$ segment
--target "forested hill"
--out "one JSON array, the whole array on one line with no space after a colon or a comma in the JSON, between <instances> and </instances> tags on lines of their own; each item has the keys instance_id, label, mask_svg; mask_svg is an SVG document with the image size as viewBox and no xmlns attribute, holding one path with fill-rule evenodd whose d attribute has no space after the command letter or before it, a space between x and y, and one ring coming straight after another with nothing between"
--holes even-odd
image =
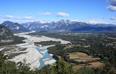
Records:
<instances>
[{"instance_id":1,"label":"forested hill","mask_svg":"<svg viewBox=\"0 0 116 74\"><path fill-rule=\"evenodd\" d=\"M13 33L6 27L2 25L0 25L0 42L9 42L13 40Z\"/></svg>"},{"instance_id":2,"label":"forested hill","mask_svg":"<svg viewBox=\"0 0 116 74\"><path fill-rule=\"evenodd\" d=\"M13 44L22 43L24 41L21 41L25 38L15 36L12 31L3 25L0 25L0 46L9 44Z\"/></svg>"}]
</instances>

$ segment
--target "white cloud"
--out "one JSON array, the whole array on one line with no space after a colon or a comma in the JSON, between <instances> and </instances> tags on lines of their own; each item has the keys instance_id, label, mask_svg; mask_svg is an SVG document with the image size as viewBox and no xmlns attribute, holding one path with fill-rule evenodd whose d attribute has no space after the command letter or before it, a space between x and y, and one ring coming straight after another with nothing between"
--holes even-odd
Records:
<instances>
[{"instance_id":1,"label":"white cloud","mask_svg":"<svg viewBox=\"0 0 116 74\"><path fill-rule=\"evenodd\" d=\"M30 20L34 20L35 19L31 16L26 16L23 18L22 19Z\"/></svg>"},{"instance_id":2,"label":"white cloud","mask_svg":"<svg viewBox=\"0 0 116 74\"><path fill-rule=\"evenodd\" d=\"M15 17L11 15L4 15L6 16L1 16L1 18L6 19L13 19Z\"/></svg>"},{"instance_id":3,"label":"white cloud","mask_svg":"<svg viewBox=\"0 0 116 74\"><path fill-rule=\"evenodd\" d=\"M84 22L87 22L85 23L94 24L108 24L112 22L107 19L90 19Z\"/></svg>"},{"instance_id":4,"label":"white cloud","mask_svg":"<svg viewBox=\"0 0 116 74\"><path fill-rule=\"evenodd\" d=\"M59 12L55 15L62 17L69 17L70 16L69 13L65 12Z\"/></svg>"},{"instance_id":5,"label":"white cloud","mask_svg":"<svg viewBox=\"0 0 116 74\"><path fill-rule=\"evenodd\" d=\"M69 13L65 12L58 12L54 13L50 12L44 12L40 15L46 16L50 16L61 17L69 17L70 16Z\"/></svg>"},{"instance_id":6,"label":"white cloud","mask_svg":"<svg viewBox=\"0 0 116 74\"><path fill-rule=\"evenodd\" d=\"M95 20L90 20L86 23L95 24L101 23L101 21Z\"/></svg>"},{"instance_id":7,"label":"white cloud","mask_svg":"<svg viewBox=\"0 0 116 74\"><path fill-rule=\"evenodd\" d=\"M8 21L6 20L10 21L19 22L19 23L24 22L28 22L37 21L38 19L31 16L23 16L25 17L17 16L8 15L2 16L0 14L0 23L4 21Z\"/></svg>"},{"instance_id":8,"label":"white cloud","mask_svg":"<svg viewBox=\"0 0 116 74\"><path fill-rule=\"evenodd\" d=\"M109 0L110 3L109 4L108 9L112 11L116 11L116 0Z\"/></svg>"},{"instance_id":9,"label":"white cloud","mask_svg":"<svg viewBox=\"0 0 116 74\"><path fill-rule=\"evenodd\" d=\"M111 17L113 18L109 18L111 19L109 20L116 21L116 17Z\"/></svg>"},{"instance_id":10,"label":"white cloud","mask_svg":"<svg viewBox=\"0 0 116 74\"><path fill-rule=\"evenodd\" d=\"M116 11L116 6L113 6L111 5L107 8L110 9L112 11Z\"/></svg>"},{"instance_id":11,"label":"white cloud","mask_svg":"<svg viewBox=\"0 0 116 74\"><path fill-rule=\"evenodd\" d=\"M112 17L111 19L110 17L110 20L112 23L116 25L116 17Z\"/></svg>"},{"instance_id":12,"label":"white cloud","mask_svg":"<svg viewBox=\"0 0 116 74\"><path fill-rule=\"evenodd\" d=\"M45 12L43 13L42 14L42 15L47 16L51 16L53 14L50 12Z\"/></svg>"},{"instance_id":13,"label":"white cloud","mask_svg":"<svg viewBox=\"0 0 116 74\"><path fill-rule=\"evenodd\" d=\"M6 16L0 16L1 19L9 20L13 19L11 20L33 20L35 19L31 16L28 16L22 17L9 15L4 15Z\"/></svg>"}]
</instances>

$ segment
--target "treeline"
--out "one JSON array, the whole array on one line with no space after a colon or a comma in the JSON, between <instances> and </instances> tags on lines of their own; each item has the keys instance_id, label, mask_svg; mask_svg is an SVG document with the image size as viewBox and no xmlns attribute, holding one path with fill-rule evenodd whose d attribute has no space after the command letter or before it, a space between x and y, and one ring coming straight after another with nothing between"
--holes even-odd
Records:
<instances>
[{"instance_id":1,"label":"treeline","mask_svg":"<svg viewBox=\"0 0 116 74\"><path fill-rule=\"evenodd\" d=\"M0 46L9 45L15 44L24 43L24 41L22 41L26 38L23 37L13 36L12 39L14 41L10 42L0 43Z\"/></svg>"},{"instance_id":2,"label":"treeline","mask_svg":"<svg viewBox=\"0 0 116 74\"><path fill-rule=\"evenodd\" d=\"M51 45L56 45L62 43L59 41L44 41L40 42L34 42L35 45L40 45L40 44L44 46Z\"/></svg>"},{"instance_id":3,"label":"treeline","mask_svg":"<svg viewBox=\"0 0 116 74\"><path fill-rule=\"evenodd\" d=\"M0 74L114 74L111 72L107 72L100 70L95 70L91 68L87 67L84 67L80 69L75 71L75 70L72 66L72 65L68 63L61 59L59 60L54 64L50 66L49 64L49 66L45 66L45 67L39 70L39 69L32 70L29 66L29 64L26 64L25 61L23 63L21 62L16 63L8 60L7 57L8 59L7 55L5 55L0 52Z\"/></svg>"},{"instance_id":4,"label":"treeline","mask_svg":"<svg viewBox=\"0 0 116 74\"><path fill-rule=\"evenodd\" d=\"M104 70L98 70L103 73L97 73L100 74L116 74L116 50L114 49L112 48L114 47L107 47L107 49L103 46L101 44L100 46L96 44L97 45L94 45L90 47L86 47L76 46L68 48L65 47L65 45L58 45L48 48L49 52L50 53L54 54L54 58L58 59L57 55L58 56L62 56L60 57L65 58L63 59L67 62L69 61L65 60L66 59L68 58L66 57L68 53L77 52L83 52L88 54L94 57L98 57L102 59L100 61L105 64L105 68L102 69ZM104 48L103 47L106 49L101 49L99 48ZM69 63L71 64L70 61Z\"/></svg>"}]
</instances>

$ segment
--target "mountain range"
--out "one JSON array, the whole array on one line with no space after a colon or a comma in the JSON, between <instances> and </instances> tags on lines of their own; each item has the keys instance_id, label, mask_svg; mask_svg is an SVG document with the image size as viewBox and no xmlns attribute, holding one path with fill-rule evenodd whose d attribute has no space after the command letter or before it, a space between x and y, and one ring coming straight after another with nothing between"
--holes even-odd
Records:
<instances>
[{"instance_id":1,"label":"mountain range","mask_svg":"<svg viewBox=\"0 0 116 74\"><path fill-rule=\"evenodd\" d=\"M11 31L16 32L25 32L34 31L38 32L42 31L51 32L116 32L116 25L114 24L105 24L101 23L103 24L98 23L100 24L96 24L81 22L76 21L64 20L59 20L61 21L53 22L42 23L40 22L30 22L19 24L20 23L15 23L10 21L6 21L1 24L3 25L10 29Z\"/></svg>"},{"instance_id":2,"label":"mountain range","mask_svg":"<svg viewBox=\"0 0 116 74\"><path fill-rule=\"evenodd\" d=\"M27 29L22 25L18 23L15 23L10 21L6 21L1 24L8 28L13 32L26 32L30 30Z\"/></svg>"}]
</instances>

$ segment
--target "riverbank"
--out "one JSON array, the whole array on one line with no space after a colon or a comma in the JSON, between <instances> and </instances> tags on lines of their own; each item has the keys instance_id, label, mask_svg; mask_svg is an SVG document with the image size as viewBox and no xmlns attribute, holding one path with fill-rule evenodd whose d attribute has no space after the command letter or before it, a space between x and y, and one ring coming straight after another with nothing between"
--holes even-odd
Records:
<instances>
[{"instance_id":1,"label":"riverbank","mask_svg":"<svg viewBox=\"0 0 116 74\"><path fill-rule=\"evenodd\" d=\"M45 65L52 64L56 62L49 53L48 54L47 48L51 46L40 46L42 45L38 46L34 45L34 42L49 41L59 41L63 44L69 43L70 42L59 39L51 38L44 36L37 37L35 36L28 35L24 33L18 33L20 34L15 34L16 36L23 37L25 38L24 42L26 43L18 44L15 46L22 48L26 48L26 50L24 51L18 51L21 52L25 52L25 54L23 54L13 57L15 58L10 59L11 61L15 61L16 63L21 61L22 62L25 60L27 64L31 64L29 66L32 68L30 69L34 69L43 67Z\"/></svg>"}]
</instances>

